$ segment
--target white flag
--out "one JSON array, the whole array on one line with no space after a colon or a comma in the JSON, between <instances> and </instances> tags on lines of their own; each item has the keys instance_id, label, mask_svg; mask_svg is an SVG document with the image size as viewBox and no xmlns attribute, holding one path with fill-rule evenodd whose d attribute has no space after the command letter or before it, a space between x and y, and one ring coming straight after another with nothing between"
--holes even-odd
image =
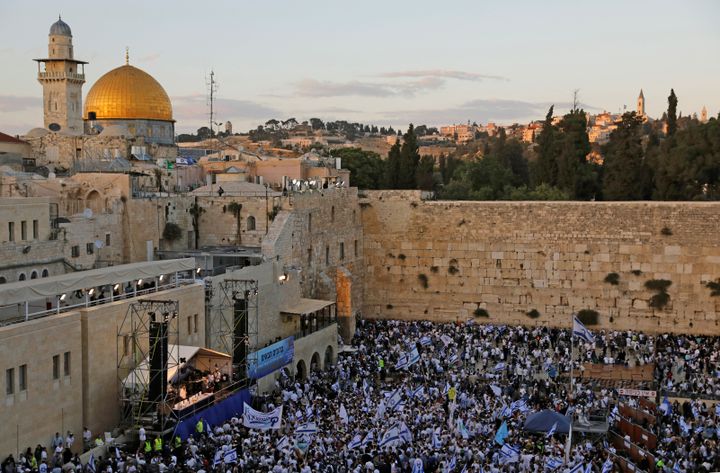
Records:
<instances>
[{"instance_id":1,"label":"white flag","mask_svg":"<svg viewBox=\"0 0 720 473\"><path fill-rule=\"evenodd\" d=\"M342 423L347 424L348 424L349 421L348 414L344 405L345 404L341 404L340 407L339 412L339 416L341 420Z\"/></svg>"}]
</instances>

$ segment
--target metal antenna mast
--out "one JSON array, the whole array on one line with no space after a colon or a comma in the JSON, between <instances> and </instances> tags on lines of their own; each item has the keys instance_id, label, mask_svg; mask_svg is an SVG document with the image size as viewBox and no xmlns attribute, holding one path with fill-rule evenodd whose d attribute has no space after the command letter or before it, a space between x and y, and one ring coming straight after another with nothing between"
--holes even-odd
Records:
<instances>
[{"instance_id":1,"label":"metal antenna mast","mask_svg":"<svg viewBox=\"0 0 720 473\"><path fill-rule=\"evenodd\" d=\"M209 117L211 135L214 128L214 105L215 95L217 92L218 85L214 78L214 72L215 71L211 70L209 80L207 80L208 94L208 104L210 108Z\"/></svg>"}]
</instances>

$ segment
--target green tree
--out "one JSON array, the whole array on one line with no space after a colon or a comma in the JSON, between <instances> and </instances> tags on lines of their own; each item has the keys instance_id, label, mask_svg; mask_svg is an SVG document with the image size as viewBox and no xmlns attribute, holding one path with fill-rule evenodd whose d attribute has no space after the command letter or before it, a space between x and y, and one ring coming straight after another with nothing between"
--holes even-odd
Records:
<instances>
[{"instance_id":1,"label":"green tree","mask_svg":"<svg viewBox=\"0 0 720 473\"><path fill-rule=\"evenodd\" d=\"M403 189L414 189L417 187L416 174L420 159L419 148L417 141L417 137L414 130L413 124L409 124L408 130L403 136L403 141L400 152L399 170L398 179L398 188Z\"/></svg>"},{"instance_id":2,"label":"green tree","mask_svg":"<svg viewBox=\"0 0 720 473\"><path fill-rule=\"evenodd\" d=\"M593 172L592 165L587 163L587 157L591 149L586 127L587 121L585 112L581 109L573 109L563 117L559 125L562 135L558 143L556 157L558 166L557 187L570 193L574 198L583 199L592 198L594 195L588 195L588 186L597 188L597 174Z\"/></svg>"},{"instance_id":3,"label":"green tree","mask_svg":"<svg viewBox=\"0 0 720 473\"><path fill-rule=\"evenodd\" d=\"M423 190L433 190L435 186L434 177L434 171L435 161L433 157L429 155L425 155L420 158L416 172L416 180L417 188Z\"/></svg>"},{"instance_id":4,"label":"green tree","mask_svg":"<svg viewBox=\"0 0 720 473\"><path fill-rule=\"evenodd\" d=\"M537 165L533 168L536 170L533 180L536 184L540 184L544 183L553 186L557 184L558 175L557 150L558 128L552 122L554 106L551 106L546 115L543 127L537 138Z\"/></svg>"},{"instance_id":5,"label":"green tree","mask_svg":"<svg viewBox=\"0 0 720 473\"><path fill-rule=\"evenodd\" d=\"M370 151L363 150L359 148L342 148L333 151L333 156L341 158L342 168L350 170L350 185L362 189L381 189L384 183L383 180L385 169L385 164L378 154Z\"/></svg>"},{"instance_id":6,"label":"green tree","mask_svg":"<svg viewBox=\"0 0 720 473\"><path fill-rule=\"evenodd\" d=\"M400 166L401 154L401 148L398 139L391 148L388 154L388 158L386 162L385 181L386 188L393 189L399 189Z\"/></svg>"},{"instance_id":7,"label":"green tree","mask_svg":"<svg viewBox=\"0 0 720 473\"><path fill-rule=\"evenodd\" d=\"M628 112L622 115L622 120L616 129L611 133L609 141L603 152L604 159L603 168L602 192L604 200L639 200L647 198L649 173L644 158L641 136L642 119L633 112Z\"/></svg>"},{"instance_id":8,"label":"green tree","mask_svg":"<svg viewBox=\"0 0 720 473\"><path fill-rule=\"evenodd\" d=\"M675 134L677 127L677 106L678 100L674 92L674 89L671 89L670 95L668 98L667 125L667 136L672 136Z\"/></svg>"}]
</instances>

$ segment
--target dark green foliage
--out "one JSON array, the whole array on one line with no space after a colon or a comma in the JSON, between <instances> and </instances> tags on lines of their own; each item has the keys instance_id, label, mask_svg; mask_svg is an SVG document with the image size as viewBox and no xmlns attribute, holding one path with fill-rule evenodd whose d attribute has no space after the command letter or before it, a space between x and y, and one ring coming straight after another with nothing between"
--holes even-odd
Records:
<instances>
[{"instance_id":1,"label":"dark green foliage","mask_svg":"<svg viewBox=\"0 0 720 473\"><path fill-rule=\"evenodd\" d=\"M673 234L671 229L668 227L663 227L660 233L665 236L670 236Z\"/></svg>"},{"instance_id":2,"label":"dark green foliage","mask_svg":"<svg viewBox=\"0 0 720 473\"><path fill-rule=\"evenodd\" d=\"M387 304L386 307L388 309L393 309L393 305L391 304Z\"/></svg>"},{"instance_id":3,"label":"dark green foliage","mask_svg":"<svg viewBox=\"0 0 720 473\"><path fill-rule=\"evenodd\" d=\"M603 182L602 190L604 200L637 200L649 198L650 193L650 171L643 159L643 148L641 140L641 130L642 120L633 111L623 114L621 124L611 133L609 143L604 147Z\"/></svg>"},{"instance_id":4,"label":"dark green foliage","mask_svg":"<svg viewBox=\"0 0 720 473\"><path fill-rule=\"evenodd\" d=\"M577 315L578 320L586 326L598 325L598 317L599 315L597 311L589 309L583 309L578 312Z\"/></svg>"},{"instance_id":5,"label":"dark green foliage","mask_svg":"<svg viewBox=\"0 0 720 473\"><path fill-rule=\"evenodd\" d=\"M719 280L708 282L706 285L707 288L711 290L711 297L713 297L720 296L720 279L717 279Z\"/></svg>"},{"instance_id":6,"label":"dark green foliage","mask_svg":"<svg viewBox=\"0 0 720 473\"><path fill-rule=\"evenodd\" d=\"M399 259L404 261L406 259L406 255L401 253L401 254L398 255L398 257Z\"/></svg>"},{"instance_id":7,"label":"dark green foliage","mask_svg":"<svg viewBox=\"0 0 720 473\"><path fill-rule=\"evenodd\" d=\"M167 222L163 230L162 238L168 242L172 242L180 239L182 235L182 229L176 224L171 222Z\"/></svg>"},{"instance_id":8,"label":"dark green foliage","mask_svg":"<svg viewBox=\"0 0 720 473\"><path fill-rule=\"evenodd\" d=\"M642 273L642 271L638 269L634 269L636 270L632 270L631 273L636 276L640 276Z\"/></svg>"},{"instance_id":9,"label":"dark green foliage","mask_svg":"<svg viewBox=\"0 0 720 473\"><path fill-rule=\"evenodd\" d=\"M677 107L678 101L677 97L674 92L674 89L671 89L671 92L668 98L667 126L667 135L670 136L674 135L677 129Z\"/></svg>"},{"instance_id":10,"label":"dark green foliage","mask_svg":"<svg viewBox=\"0 0 720 473\"><path fill-rule=\"evenodd\" d=\"M340 157L343 168L350 171L350 186L357 187L360 189L379 189L383 188L386 166L381 157L376 153L358 148L340 148L332 152L334 157Z\"/></svg>"},{"instance_id":11,"label":"dark green foliage","mask_svg":"<svg viewBox=\"0 0 720 473\"><path fill-rule=\"evenodd\" d=\"M672 281L660 279L647 280L644 285L646 289L650 290L659 291L666 291L672 283Z\"/></svg>"},{"instance_id":12,"label":"dark green foliage","mask_svg":"<svg viewBox=\"0 0 720 473\"><path fill-rule=\"evenodd\" d=\"M416 185L417 189L426 190L432 190L435 188L434 173L434 169L435 161L433 157L428 155L425 155L420 158L416 171Z\"/></svg>"},{"instance_id":13,"label":"dark green foliage","mask_svg":"<svg viewBox=\"0 0 720 473\"><path fill-rule=\"evenodd\" d=\"M532 309L526 313L527 316L532 319L536 319L540 317L541 314L540 313L537 309Z\"/></svg>"},{"instance_id":14,"label":"dark green foliage","mask_svg":"<svg viewBox=\"0 0 720 473\"><path fill-rule=\"evenodd\" d=\"M454 275L458 273L459 271L459 269L455 266L449 266L448 269L448 273L452 275Z\"/></svg>"},{"instance_id":15,"label":"dark green foliage","mask_svg":"<svg viewBox=\"0 0 720 473\"><path fill-rule=\"evenodd\" d=\"M410 124L408 130L403 136L403 141L400 152L398 171L397 188L402 189L415 189L417 186L416 176L420 160L419 149L416 136L413 125Z\"/></svg>"},{"instance_id":16,"label":"dark green foliage","mask_svg":"<svg viewBox=\"0 0 720 473\"><path fill-rule=\"evenodd\" d=\"M618 285L619 283L619 275L616 273L608 273L604 279L604 282L608 283L612 285Z\"/></svg>"},{"instance_id":17,"label":"dark green foliage","mask_svg":"<svg viewBox=\"0 0 720 473\"><path fill-rule=\"evenodd\" d=\"M401 148L398 140L391 148L388 154L388 158L385 164L385 187L391 189L399 189L400 181L400 152Z\"/></svg>"},{"instance_id":18,"label":"dark green foliage","mask_svg":"<svg viewBox=\"0 0 720 473\"><path fill-rule=\"evenodd\" d=\"M427 275L421 273L421 274L418 275L418 279L420 282L423 288L427 289L429 285L428 283L428 279Z\"/></svg>"},{"instance_id":19,"label":"dark green foliage","mask_svg":"<svg viewBox=\"0 0 720 473\"><path fill-rule=\"evenodd\" d=\"M669 301L670 297L668 293L663 291L664 292L659 292L650 297L649 306L657 309L661 309L665 307Z\"/></svg>"},{"instance_id":20,"label":"dark green foliage","mask_svg":"<svg viewBox=\"0 0 720 473\"><path fill-rule=\"evenodd\" d=\"M489 317L489 314L487 310L479 307L475 309L473 313L475 317L482 317L486 318Z\"/></svg>"},{"instance_id":21,"label":"dark green foliage","mask_svg":"<svg viewBox=\"0 0 720 473\"><path fill-rule=\"evenodd\" d=\"M558 168L555 155L556 143L558 139L559 131L557 127L552 124L554 106L551 106L546 116L542 130L537 138L537 156L538 154L535 180L537 184L545 184L549 186L553 186L557 185Z\"/></svg>"},{"instance_id":22,"label":"dark green foliage","mask_svg":"<svg viewBox=\"0 0 720 473\"><path fill-rule=\"evenodd\" d=\"M432 273L438 273L439 269L438 266L431 266L430 269Z\"/></svg>"}]
</instances>

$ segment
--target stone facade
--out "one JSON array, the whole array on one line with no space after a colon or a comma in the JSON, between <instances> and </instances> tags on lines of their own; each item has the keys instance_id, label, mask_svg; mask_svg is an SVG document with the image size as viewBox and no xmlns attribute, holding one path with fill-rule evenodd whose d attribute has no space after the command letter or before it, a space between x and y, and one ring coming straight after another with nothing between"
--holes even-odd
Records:
<instances>
[{"instance_id":1,"label":"stone facade","mask_svg":"<svg viewBox=\"0 0 720 473\"><path fill-rule=\"evenodd\" d=\"M490 317L477 319L488 323L569 326L572 313L586 308L599 312L599 328L630 329L657 332L717 334L719 330L720 297L712 297L706 283L720 278L720 203L618 202L452 202L420 200L420 192L376 191L361 199L364 239L365 267L364 316L452 321L471 318L477 308L487 309ZM646 280L669 279L670 302L664 309L654 309L647 303L655 293L644 288ZM616 286L603 281L611 273L617 273L619 282ZM525 314L535 308L541 316L533 320Z\"/></svg>"}]
</instances>

